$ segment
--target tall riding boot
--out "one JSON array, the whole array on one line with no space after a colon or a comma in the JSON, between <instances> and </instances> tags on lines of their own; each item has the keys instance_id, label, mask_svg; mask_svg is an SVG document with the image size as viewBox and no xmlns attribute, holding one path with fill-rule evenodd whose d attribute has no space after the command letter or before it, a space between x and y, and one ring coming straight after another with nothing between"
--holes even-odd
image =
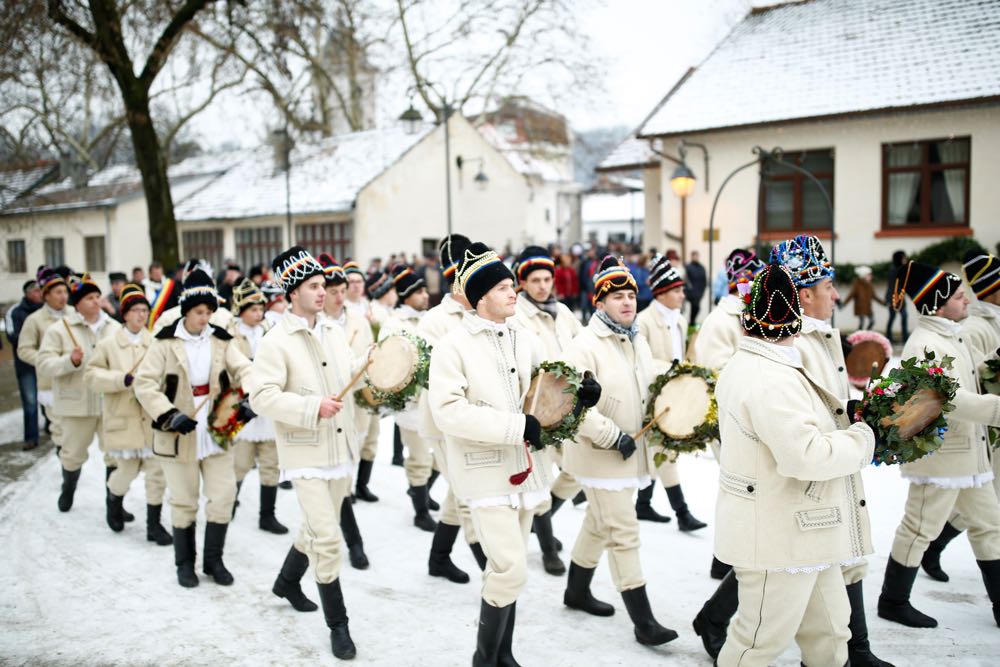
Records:
<instances>
[{"instance_id":1,"label":"tall riding boot","mask_svg":"<svg viewBox=\"0 0 1000 667\"><path fill-rule=\"evenodd\" d=\"M183 528L173 527L173 541L175 556L175 563L178 582L182 587L191 588L198 586L199 582L198 578L194 571L196 554L196 547L195 534L196 526L193 522L190 526Z\"/></svg>"},{"instance_id":2,"label":"tall riding boot","mask_svg":"<svg viewBox=\"0 0 1000 667\"><path fill-rule=\"evenodd\" d=\"M949 576L942 569L940 565L940 558L943 551L950 541L951 541L962 532L950 524L946 522L940 533L928 546L921 560L921 565L924 571L932 578L938 581L945 582L949 582Z\"/></svg>"},{"instance_id":3,"label":"tall riding boot","mask_svg":"<svg viewBox=\"0 0 1000 667\"><path fill-rule=\"evenodd\" d=\"M67 512L72 508L74 497L81 471L79 470L73 471L69 471L63 468L62 473L63 480L60 495L57 502L58 508L61 512Z\"/></svg>"},{"instance_id":4,"label":"tall riding boot","mask_svg":"<svg viewBox=\"0 0 1000 667\"><path fill-rule=\"evenodd\" d=\"M393 448L393 455L391 463L395 466L404 466L404 446L402 442L400 431L398 426L394 425Z\"/></svg>"},{"instance_id":5,"label":"tall riding boot","mask_svg":"<svg viewBox=\"0 0 1000 667\"><path fill-rule=\"evenodd\" d=\"M714 556L713 557L710 569L710 576L714 579L721 580L732 570L732 566L722 562Z\"/></svg>"},{"instance_id":6,"label":"tall riding boot","mask_svg":"<svg viewBox=\"0 0 1000 667\"><path fill-rule=\"evenodd\" d=\"M555 514L565 502L565 499L560 498L554 495L555 494L551 494L551 507L550 511L551 515Z\"/></svg>"},{"instance_id":7,"label":"tall riding boot","mask_svg":"<svg viewBox=\"0 0 1000 667\"><path fill-rule=\"evenodd\" d=\"M162 505L157 505L147 504L147 518L146 523L147 533L146 535L147 541L154 542L158 545L163 546L171 545L174 541L169 532L164 529L160 522L161 518Z\"/></svg>"},{"instance_id":8,"label":"tall riding boot","mask_svg":"<svg viewBox=\"0 0 1000 667\"><path fill-rule=\"evenodd\" d=\"M987 561L977 560L987 592L993 606L993 613L996 625L1000 626L1000 560L993 560Z\"/></svg>"},{"instance_id":9,"label":"tall riding boot","mask_svg":"<svg viewBox=\"0 0 1000 667\"><path fill-rule=\"evenodd\" d=\"M694 517L690 512L686 504L681 486L678 484L666 489L670 504L677 518L679 530L683 532L689 532L701 529L708 525Z\"/></svg>"},{"instance_id":10,"label":"tall riding boot","mask_svg":"<svg viewBox=\"0 0 1000 667\"><path fill-rule=\"evenodd\" d=\"M878 615L882 618L911 627L922 628L930 628L937 627L937 620L915 609L910 603L909 598L918 569L917 567L907 567L898 563L890 556L888 560L881 594L878 601Z\"/></svg>"},{"instance_id":11,"label":"tall riding boot","mask_svg":"<svg viewBox=\"0 0 1000 667\"><path fill-rule=\"evenodd\" d=\"M106 466L105 488L106 492L106 500L110 495L110 491L107 487L107 483L116 467ZM131 522L135 519L134 515L128 512L123 505L121 513L124 522Z\"/></svg>"},{"instance_id":12,"label":"tall riding boot","mask_svg":"<svg viewBox=\"0 0 1000 667\"><path fill-rule=\"evenodd\" d=\"M543 514L535 516L533 520L533 525L543 557L543 566L546 572L552 575L559 576L565 574L566 569L558 554L553 531L550 510Z\"/></svg>"},{"instance_id":13,"label":"tall riding boot","mask_svg":"<svg viewBox=\"0 0 1000 667\"><path fill-rule=\"evenodd\" d=\"M340 523L345 542L348 547L349 556L352 567L362 570L369 568L369 561L364 551L362 536L353 511L353 507L349 499L345 499L341 505L340 518Z\"/></svg>"},{"instance_id":14,"label":"tall riding boot","mask_svg":"<svg viewBox=\"0 0 1000 667\"><path fill-rule=\"evenodd\" d=\"M512 654L512 645L513 633L516 617L516 601L510 605L510 611L506 620L500 643L497 663L498 667L521 667Z\"/></svg>"},{"instance_id":15,"label":"tall riding boot","mask_svg":"<svg viewBox=\"0 0 1000 667\"><path fill-rule=\"evenodd\" d=\"M469 545L471 551L481 572L485 570L488 560L484 552L480 543L476 542Z\"/></svg>"},{"instance_id":16,"label":"tall riding boot","mask_svg":"<svg viewBox=\"0 0 1000 667\"><path fill-rule=\"evenodd\" d=\"M870 647L864 605L862 582L857 582L846 586L847 593L851 608L849 627L852 636L848 641L848 650L849 664L853 667L894 667L889 663L881 660L872 653Z\"/></svg>"},{"instance_id":17,"label":"tall riding boot","mask_svg":"<svg viewBox=\"0 0 1000 667\"><path fill-rule=\"evenodd\" d=\"M436 528L437 523L429 514L428 500L429 498L428 489L426 485L420 486L410 486L408 492L415 512L414 525L422 530L429 532L433 532Z\"/></svg>"},{"instance_id":18,"label":"tall riding boot","mask_svg":"<svg viewBox=\"0 0 1000 667\"><path fill-rule=\"evenodd\" d=\"M277 494L277 486L269 486L261 485L260 490L260 500L259 527L261 530L275 534L284 534L288 533L288 528L279 522L275 516L275 506Z\"/></svg>"},{"instance_id":19,"label":"tall riding boot","mask_svg":"<svg viewBox=\"0 0 1000 667\"><path fill-rule=\"evenodd\" d=\"M430 495L430 491L433 486L436 479L440 476L440 472L436 470L432 470L430 477L427 483L428 497L428 508L432 511L440 511L440 506Z\"/></svg>"},{"instance_id":20,"label":"tall riding boot","mask_svg":"<svg viewBox=\"0 0 1000 667\"><path fill-rule=\"evenodd\" d=\"M711 597L706 601L694 620L693 625L696 634L700 636L706 651L712 658L717 658L726 639L728 625L738 606L738 582L734 573L731 569L725 576Z\"/></svg>"},{"instance_id":21,"label":"tall riding boot","mask_svg":"<svg viewBox=\"0 0 1000 667\"><path fill-rule=\"evenodd\" d=\"M121 532L124 528L124 519L122 515L122 510L123 496L118 496L108 492L106 500L106 521L110 529L115 532Z\"/></svg>"},{"instance_id":22,"label":"tall riding boot","mask_svg":"<svg viewBox=\"0 0 1000 667\"><path fill-rule=\"evenodd\" d=\"M233 584L234 580L233 576L226 568L223 562L223 555L226 535L228 524L208 522L205 528L203 567L204 574L211 576L217 584L228 586Z\"/></svg>"},{"instance_id":23,"label":"tall riding boot","mask_svg":"<svg viewBox=\"0 0 1000 667\"><path fill-rule=\"evenodd\" d=\"M280 598L286 599L297 612L312 612L318 609L317 605L306 597L301 588L301 580L308 568L309 563L307 555L299 551L294 546L291 546L272 588L272 593Z\"/></svg>"},{"instance_id":24,"label":"tall riding boot","mask_svg":"<svg viewBox=\"0 0 1000 667\"><path fill-rule=\"evenodd\" d=\"M243 482L243 480L236 481L236 494L235 494L231 518L235 518L235 514L237 509L240 505L239 496Z\"/></svg>"},{"instance_id":25,"label":"tall riding boot","mask_svg":"<svg viewBox=\"0 0 1000 667\"><path fill-rule=\"evenodd\" d=\"M290 480L286 480L279 482L278 487L279 489L288 490L293 490L293 484Z\"/></svg>"},{"instance_id":26,"label":"tall riding boot","mask_svg":"<svg viewBox=\"0 0 1000 667\"><path fill-rule=\"evenodd\" d=\"M325 620L330 631L331 646L334 657L344 660L353 659L356 655L356 649L349 632L348 618L339 578L330 583L317 583Z\"/></svg>"},{"instance_id":27,"label":"tall riding boot","mask_svg":"<svg viewBox=\"0 0 1000 667\"><path fill-rule=\"evenodd\" d=\"M584 568L571 560L568 575L567 587L564 596L564 604L570 608L580 610L596 616L612 616L615 611L612 605L598 600L591 595L590 586L595 572L595 568Z\"/></svg>"},{"instance_id":28,"label":"tall riding boot","mask_svg":"<svg viewBox=\"0 0 1000 667\"><path fill-rule=\"evenodd\" d=\"M645 584L635 589L624 591L621 594L631 620L634 626L634 634L637 641L644 645L656 646L672 641L678 637L677 632L660 625L653 616L647 595Z\"/></svg>"},{"instance_id":29,"label":"tall riding boot","mask_svg":"<svg viewBox=\"0 0 1000 667\"><path fill-rule=\"evenodd\" d=\"M368 485L369 484L373 468L373 462L362 459L359 464L357 478L355 496L360 500L368 502L378 502L379 498L369 490Z\"/></svg>"},{"instance_id":30,"label":"tall riding boot","mask_svg":"<svg viewBox=\"0 0 1000 667\"><path fill-rule=\"evenodd\" d=\"M655 511L651 504L652 495L655 487L655 481L653 481L646 487L639 490L635 506L638 519L661 523L671 522L671 518L660 514Z\"/></svg>"},{"instance_id":31,"label":"tall riding boot","mask_svg":"<svg viewBox=\"0 0 1000 667\"><path fill-rule=\"evenodd\" d=\"M428 570L430 576L443 577L455 583L465 584L470 581L469 575L454 564L450 557L455 542L461 527L442 522L438 522L432 542L429 559Z\"/></svg>"},{"instance_id":32,"label":"tall riding boot","mask_svg":"<svg viewBox=\"0 0 1000 667\"><path fill-rule=\"evenodd\" d=\"M511 611L512 605L500 608L490 605L486 600L482 600L477 637L477 648L472 661L473 667L494 667L498 665L500 646L502 641L506 623Z\"/></svg>"},{"instance_id":33,"label":"tall riding boot","mask_svg":"<svg viewBox=\"0 0 1000 667\"><path fill-rule=\"evenodd\" d=\"M579 506L587 501L585 493L581 489L573 498L571 503L575 506Z\"/></svg>"}]
</instances>

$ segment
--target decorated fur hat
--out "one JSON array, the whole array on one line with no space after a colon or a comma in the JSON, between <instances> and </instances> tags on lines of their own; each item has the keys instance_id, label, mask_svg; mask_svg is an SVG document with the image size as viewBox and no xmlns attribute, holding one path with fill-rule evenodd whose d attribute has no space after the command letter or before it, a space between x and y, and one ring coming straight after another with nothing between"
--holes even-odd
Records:
<instances>
[{"instance_id":1,"label":"decorated fur hat","mask_svg":"<svg viewBox=\"0 0 1000 667\"><path fill-rule=\"evenodd\" d=\"M382 271L375 271L366 278L365 290L370 299L376 299L380 298L390 291L394 286L392 277L389 273Z\"/></svg>"},{"instance_id":2,"label":"decorated fur hat","mask_svg":"<svg viewBox=\"0 0 1000 667\"><path fill-rule=\"evenodd\" d=\"M439 249L440 263L445 277L449 285L454 285L458 266L462 259L466 248L472 243L469 238L460 234L451 234L443 239L439 245Z\"/></svg>"},{"instance_id":3,"label":"decorated fur hat","mask_svg":"<svg viewBox=\"0 0 1000 667\"><path fill-rule=\"evenodd\" d=\"M344 270L338 262L328 253L321 253L317 258L324 271L326 282L328 286L346 283L346 278Z\"/></svg>"},{"instance_id":4,"label":"decorated fur hat","mask_svg":"<svg viewBox=\"0 0 1000 667\"><path fill-rule=\"evenodd\" d=\"M278 255L272 262L273 277L288 294L310 278L316 275L326 276L321 264L306 250L301 246L296 245Z\"/></svg>"},{"instance_id":5,"label":"decorated fur hat","mask_svg":"<svg viewBox=\"0 0 1000 667\"><path fill-rule=\"evenodd\" d=\"M764 265L755 252L741 248L737 248L730 253L726 261L726 270L730 293L736 293L738 284L742 282L749 283L763 269Z\"/></svg>"},{"instance_id":6,"label":"decorated fur hat","mask_svg":"<svg viewBox=\"0 0 1000 667\"><path fill-rule=\"evenodd\" d=\"M144 289L139 285L132 283L128 283L122 289L120 296L120 310L119 314L123 317L132 307L139 305L145 305L148 309L150 305L146 297Z\"/></svg>"},{"instance_id":7,"label":"decorated fur hat","mask_svg":"<svg viewBox=\"0 0 1000 667\"><path fill-rule=\"evenodd\" d=\"M457 271L457 279L459 288L465 295L473 309L486 293L502 281L506 279L514 279L513 273L502 261L498 254L483 243L479 242L473 242L466 248L462 261Z\"/></svg>"},{"instance_id":8,"label":"decorated fur hat","mask_svg":"<svg viewBox=\"0 0 1000 667\"><path fill-rule=\"evenodd\" d=\"M241 314L244 310L254 305L266 305L267 298L258 286L250 278L244 278L233 290L232 296L233 306L237 315Z\"/></svg>"},{"instance_id":9,"label":"decorated fur hat","mask_svg":"<svg viewBox=\"0 0 1000 667\"><path fill-rule=\"evenodd\" d=\"M788 269L796 287L803 288L815 285L826 279L832 279L835 274L825 250L817 237L806 235L800 235L790 239L786 240L773 247L770 256L770 261L784 266Z\"/></svg>"},{"instance_id":10,"label":"decorated fur hat","mask_svg":"<svg viewBox=\"0 0 1000 667\"><path fill-rule=\"evenodd\" d=\"M617 257L608 254L601 261L593 277L594 291L592 302L595 304L612 292L622 290L631 290L638 293L638 286L633 276L625 264Z\"/></svg>"},{"instance_id":11,"label":"decorated fur hat","mask_svg":"<svg viewBox=\"0 0 1000 667\"><path fill-rule=\"evenodd\" d=\"M57 285L67 285L65 278L53 268L46 266L40 266L36 275L36 279L44 294Z\"/></svg>"},{"instance_id":12,"label":"decorated fur hat","mask_svg":"<svg viewBox=\"0 0 1000 667\"><path fill-rule=\"evenodd\" d=\"M182 282L186 281L188 276L196 269L200 270L210 277L214 275L213 269L210 263L200 258L189 258L184 264L181 277Z\"/></svg>"},{"instance_id":13,"label":"decorated fur hat","mask_svg":"<svg viewBox=\"0 0 1000 667\"><path fill-rule=\"evenodd\" d=\"M424 281L408 266L404 264L395 264L390 270L392 281L400 300L400 305L411 295L425 285Z\"/></svg>"},{"instance_id":14,"label":"decorated fur hat","mask_svg":"<svg viewBox=\"0 0 1000 667\"><path fill-rule=\"evenodd\" d=\"M200 304L206 304L213 313L219 307L219 296L212 277L200 269L194 269L185 278L179 301L182 316L186 315L191 309Z\"/></svg>"},{"instance_id":15,"label":"decorated fur hat","mask_svg":"<svg viewBox=\"0 0 1000 667\"><path fill-rule=\"evenodd\" d=\"M952 297L961 287L961 279L956 275L936 267L918 262L911 261L899 270L893 288L892 307L899 311L904 305L903 293L907 294L922 315L932 315Z\"/></svg>"},{"instance_id":16,"label":"decorated fur hat","mask_svg":"<svg viewBox=\"0 0 1000 667\"><path fill-rule=\"evenodd\" d=\"M545 248L538 246L527 246L519 255L514 266L514 271L516 275L518 283L524 282L532 272L536 270L545 270L554 276L555 263L550 254Z\"/></svg>"},{"instance_id":17,"label":"decorated fur hat","mask_svg":"<svg viewBox=\"0 0 1000 667\"><path fill-rule=\"evenodd\" d=\"M983 251L973 249L967 252L964 258L963 269L965 276L977 298L982 299L1000 290L1000 259Z\"/></svg>"},{"instance_id":18,"label":"decorated fur hat","mask_svg":"<svg viewBox=\"0 0 1000 667\"><path fill-rule=\"evenodd\" d=\"M89 294L94 293L101 294L101 291L97 283L93 281L89 274L85 273L81 274L71 274L69 277L69 304L75 306L85 297Z\"/></svg>"},{"instance_id":19,"label":"decorated fur hat","mask_svg":"<svg viewBox=\"0 0 1000 667\"><path fill-rule=\"evenodd\" d=\"M285 295L283 289L277 284L270 280L266 280L261 283L260 288L266 299L265 308L270 308L272 304L283 301Z\"/></svg>"},{"instance_id":20,"label":"decorated fur hat","mask_svg":"<svg viewBox=\"0 0 1000 667\"><path fill-rule=\"evenodd\" d=\"M665 256L658 254L653 257L650 263L648 284L651 289L654 296L664 293L679 286L683 286L686 283L677 270Z\"/></svg>"},{"instance_id":21,"label":"decorated fur hat","mask_svg":"<svg viewBox=\"0 0 1000 667\"><path fill-rule=\"evenodd\" d=\"M748 334L761 338L776 340L797 334L801 330L802 320L802 311L797 288L788 269L776 262L770 262L754 279L752 283L741 283L738 289L745 304L741 319L742 326Z\"/></svg>"},{"instance_id":22,"label":"decorated fur hat","mask_svg":"<svg viewBox=\"0 0 1000 667\"><path fill-rule=\"evenodd\" d=\"M345 276L353 274L360 275L363 279L365 276L364 271L360 267L356 261L350 260L343 264L343 269Z\"/></svg>"}]
</instances>

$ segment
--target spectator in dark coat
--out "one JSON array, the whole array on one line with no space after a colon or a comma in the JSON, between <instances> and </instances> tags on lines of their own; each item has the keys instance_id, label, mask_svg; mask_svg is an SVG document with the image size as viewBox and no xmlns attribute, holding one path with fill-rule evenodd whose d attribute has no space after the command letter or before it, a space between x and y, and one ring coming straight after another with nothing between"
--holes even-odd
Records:
<instances>
[{"instance_id":1,"label":"spectator in dark coat","mask_svg":"<svg viewBox=\"0 0 1000 667\"><path fill-rule=\"evenodd\" d=\"M698 251L691 251L690 256L690 261L685 267L685 275L686 279L685 290L686 301L690 304L690 313L689 324L695 324L700 310L701 301L707 288L707 275L705 267L699 261L699 255Z\"/></svg>"},{"instance_id":2,"label":"spectator in dark coat","mask_svg":"<svg viewBox=\"0 0 1000 667\"><path fill-rule=\"evenodd\" d=\"M31 450L38 446L39 436L39 421L37 397L37 381L34 366L21 361L17 354L18 337L27 317L41 307L43 301L42 292L35 280L29 280L22 285L23 297L19 304L8 311L6 325L7 336L13 347L15 372L22 404L24 428L24 451Z\"/></svg>"},{"instance_id":3,"label":"spectator in dark coat","mask_svg":"<svg viewBox=\"0 0 1000 667\"><path fill-rule=\"evenodd\" d=\"M885 302L889 305L889 312L886 333L886 337L893 342L892 329L894 321L897 315L897 311L892 306L892 300L894 287L898 273L907 264L908 260L906 253L900 249L893 253L891 265L889 272L885 298ZM905 301L898 313L901 323L902 343L908 339L908 314L905 303Z\"/></svg>"}]
</instances>

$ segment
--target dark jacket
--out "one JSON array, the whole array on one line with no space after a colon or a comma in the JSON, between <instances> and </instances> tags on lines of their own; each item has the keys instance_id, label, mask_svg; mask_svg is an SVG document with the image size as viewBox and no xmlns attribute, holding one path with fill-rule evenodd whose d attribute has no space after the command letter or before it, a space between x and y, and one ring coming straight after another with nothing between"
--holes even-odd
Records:
<instances>
[{"instance_id":1,"label":"dark jacket","mask_svg":"<svg viewBox=\"0 0 1000 667\"><path fill-rule=\"evenodd\" d=\"M686 298L691 301L700 301L707 287L707 277L705 268L700 262L691 262L685 266L686 281L687 283L685 291Z\"/></svg>"},{"instance_id":2,"label":"dark jacket","mask_svg":"<svg viewBox=\"0 0 1000 667\"><path fill-rule=\"evenodd\" d=\"M34 367L29 364L23 362L18 358L17 353L18 337L26 319L30 314L41 308L42 304L33 304L25 298L22 298L21 302L11 310L8 316L8 321L7 336L12 345L14 350L15 370L18 375L34 371Z\"/></svg>"}]
</instances>

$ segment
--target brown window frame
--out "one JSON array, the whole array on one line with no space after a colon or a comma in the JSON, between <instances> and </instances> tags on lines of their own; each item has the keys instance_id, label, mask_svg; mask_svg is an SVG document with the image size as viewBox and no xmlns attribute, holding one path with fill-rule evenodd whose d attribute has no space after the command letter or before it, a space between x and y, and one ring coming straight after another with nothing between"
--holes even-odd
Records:
<instances>
[{"instance_id":1,"label":"brown window frame","mask_svg":"<svg viewBox=\"0 0 1000 667\"><path fill-rule=\"evenodd\" d=\"M301 245L315 256L324 252L328 253L343 264L347 258L351 257L353 252L351 235L352 227L351 221L328 221L305 223L296 223L294 231L297 245ZM327 235L321 231L327 228L331 229L331 234Z\"/></svg>"},{"instance_id":2,"label":"brown window frame","mask_svg":"<svg viewBox=\"0 0 1000 667\"><path fill-rule=\"evenodd\" d=\"M28 272L27 265L27 248L25 239L8 239L6 247L7 255L7 272L12 273L19 274Z\"/></svg>"},{"instance_id":3,"label":"brown window frame","mask_svg":"<svg viewBox=\"0 0 1000 667\"><path fill-rule=\"evenodd\" d=\"M789 174L769 175L760 174L760 193L758 204L758 228L763 238L779 234L792 236L803 233L814 235L828 233L832 230L833 220L828 220L823 227L804 227L803 222L803 204L802 199L803 185L807 183L816 185L813 181L800 172L793 170ZM769 182L788 182L792 182L792 227L784 229L769 228L766 208L767 187ZM831 204L834 200L834 175L836 168L836 156L834 147L784 152L784 161L792 161L795 166L805 169L802 164L803 158L810 153L831 153L834 164L830 171L809 171L818 181L827 178L831 181L828 194Z\"/></svg>"},{"instance_id":4,"label":"brown window frame","mask_svg":"<svg viewBox=\"0 0 1000 667\"><path fill-rule=\"evenodd\" d=\"M970 188L972 148L971 143L971 136L958 136L898 142L886 142L881 145L881 186L881 228L882 232L908 230L916 231L935 228L944 228L961 229L970 227ZM965 170L964 189L964 202L965 220L949 222L935 221L931 220L931 174L938 171L951 170L960 168ZM920 218L918 222L893 225L888 224L889 182L889 174L921 172L920 191ZM935 143L966 139L969 143L969 159L963 162L937 164L931 165L929 161L930 146ZM904 146L918 144L921 148L921 163L915 166L888 167L888 149L893 146Z\"/></svg>"},{"instance_id":5,"label":"brown window frame","mask_svg":"<svg viewBox=\"0 0 1000 667\"><path fill-rule=\"evenodd\" d=\"M107 250L106 239L104 235L84 236L84 265L88 273L105 272L107 264ZM99 245L99 248L93 247Z\"/></svg>"},{"instance_id":6,"label":"brown window frame","mask_svg":"<svg viewBox=\"0 0 1000 667\"><path fill-rule=\"evenodd\" d=\"M253 266L259 264L269 270L272 260L284 250L283 232L282 227L278 225L268 226L236 228L234 232L237 264L238 263L245 273Z\"/></svg>"},{"instance_id":7,"label":"brown window frame","mask_svg":"<svg viewBox=\"0 0 1000 667\"><path fill-rule=\"evenodd\" d=\"M224 246L224 230L220 228L210 228L208 229L189 229L181 231L182 256L186 258L198 258L208 262L215 270L221 268L225 253ZM208 239L216 235L218 239L218 245L214 244L214 238Z\"/></svg>"}]
</instances>

